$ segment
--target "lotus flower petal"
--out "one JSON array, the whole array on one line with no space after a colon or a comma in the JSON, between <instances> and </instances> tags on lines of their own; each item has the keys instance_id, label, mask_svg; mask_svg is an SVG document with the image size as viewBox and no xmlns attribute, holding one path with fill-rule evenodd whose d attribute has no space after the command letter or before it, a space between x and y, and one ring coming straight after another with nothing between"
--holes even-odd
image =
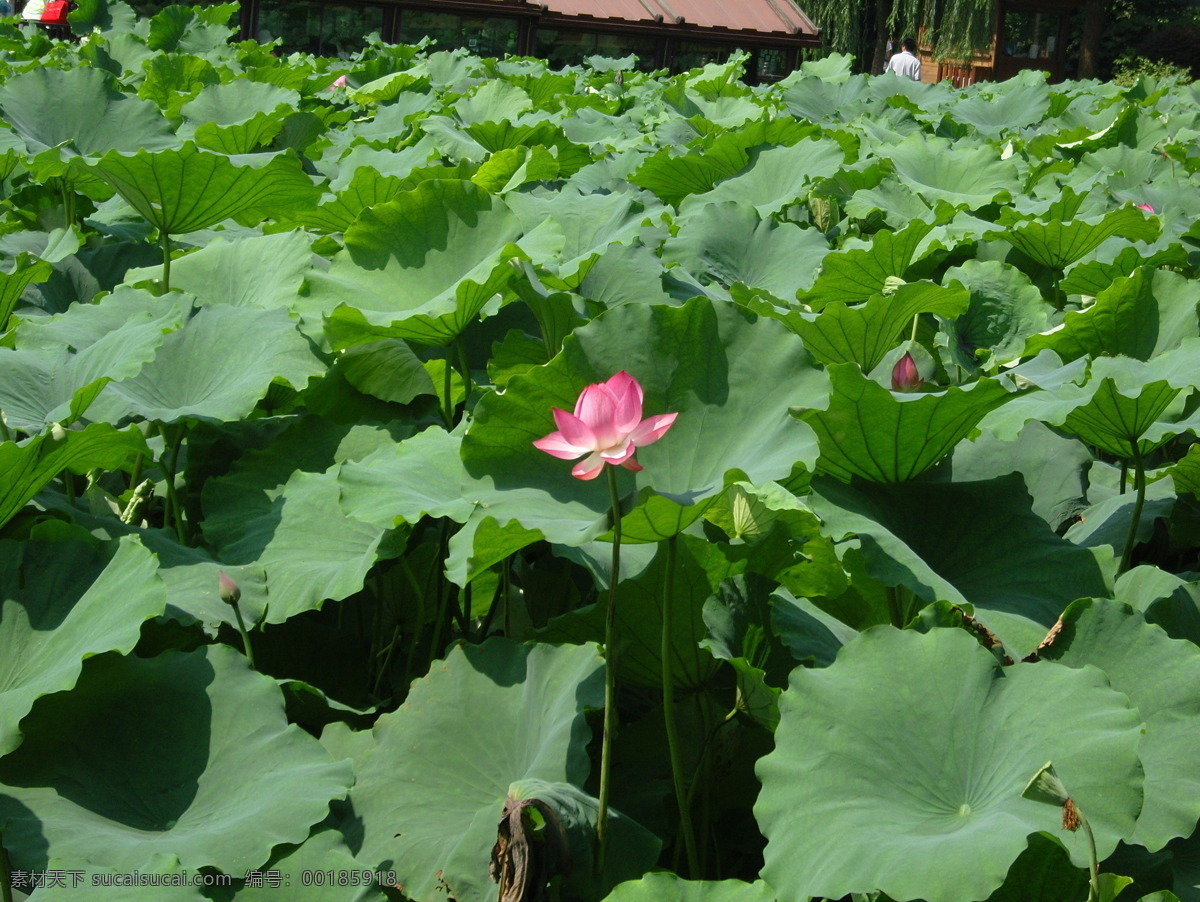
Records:
<instances>
[{"instance_id":1,"label":"lotus flower petal","mask_svg":"<svg viewBox=\"0 0 1200 902\"><path fill-rule=\"evenodd\" d=\"M572 475L584 480L590 480L596 478L602 472L605 463L598 453L593 453L575 465L572 469Z\"/></svg>"},{"instance_id":2,"label":"lotus flower petal","mask_svg":"<svg viewBox=\"0 0 1200 902\"><path fill-rule=\"evenodd\" d=\"M564 440L572 445L582 449L579 453L583 453L596 447L598 438L589 424L578 417L560 409L554 407L552 411L555 422Z\"/></svg>"},{"instance_id":3,"label":"lotus flower petal","mask_svg":"<svg viewBox=\"0 0 1200 902\"><path fill-rule=\"evenodd\" d=\"M637 446L643 446L653 443L663 436L676 419L678 413L669 413L650 417L641 422L630 434L629 438Z\"/></svg>"},{"instance_id":4,"label":"lotus flower petal","mask_svg":"<svg viewBox=\"0 0 1200 902\"><path fill-rule=\"evenodd\" d=\"M589 447L580 447L566 440L561 432L557 431L533 442L534 446L541 450L558 458L567 460L574 459L589 451Z\"/></svg>"}]
</instances>

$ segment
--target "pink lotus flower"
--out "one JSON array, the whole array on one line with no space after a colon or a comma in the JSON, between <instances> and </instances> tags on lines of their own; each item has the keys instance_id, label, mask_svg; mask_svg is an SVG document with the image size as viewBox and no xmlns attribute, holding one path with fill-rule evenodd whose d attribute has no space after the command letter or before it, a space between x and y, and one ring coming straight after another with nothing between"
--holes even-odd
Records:
<instances>
[{"instance_id":1,"label":"pink lotus flower","mask_svg":"<svg viewBox=\"0 0 1200 902\"><path fill-rule=\"evenodd\" d=\"M1143 211L1151 214L1155 214L1156 212L1152 205L1145 203L1135 205L1139 209Z\"/></svg>"},{"instance_id":2,"label":"pink lotus flower","mask_svg":"<svg viewBox=\"0 0 1200 902\"><path fill-rule=\"evenodd\" d=\"M663 436L676 419L678 413L668 413L642 419L643 391L639 383L627 372L621 370L606 382L586 386L578 397L573 414L557 408L551 408L558 430L533 442L534 446L557 458L568 460L588 455L572 467L572 475L585 480L595 479L607 464L619 465L634 471L643 469L634 459L636 448L655 442Z\"/></svg>"},{"instance_id":3,"label":"pink lotus flower","mask_svg":"<svg viewBox=\"0 0 1200 902\"><path fill-rule=\"evenodd\" d=\"M337 87L346 87L346 75L343 74L336 79L328 86L327 90L333 90Z\"/></svg>"},{"instance_id":4,"label":"pink lotus flower","mask_svg":"<svg viewBox=\"0 0 1200 902\"><path fill-rule=\"evenodd\" d=\"M236 606L240 600L241 595L240 590L236 582L223 571L220 571L218 578L218 588L219 596L222 601L232 606Z\"/></svg>"},{"instance_id":5,"label":"pink lotus flower","mask_svg":"<svg viewBox=\"0 0 1200 902\"><path fill-rule=\"evenodd\" d=\"M891 374L892 390L899 392L908 392L917 390L922 386L924 381L920 374L915 361L911 354L907 352L897 361Z\"/></svg>"}]
</instances>

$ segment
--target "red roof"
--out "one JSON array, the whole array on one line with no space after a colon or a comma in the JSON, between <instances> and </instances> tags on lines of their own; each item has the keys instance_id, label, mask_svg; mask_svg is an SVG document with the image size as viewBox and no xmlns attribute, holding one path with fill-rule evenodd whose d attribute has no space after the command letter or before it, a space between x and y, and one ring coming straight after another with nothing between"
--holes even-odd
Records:
<instances>
[{"instance_id":1,"label":"red roof","mask_svg":"<svg viewBox=\"0 0 1200 902\"><path fill-rule=\"evenodd\" d=\"M735 31L793 35L802 34L816 35L817 29L793 0L540 0L548 12L569 17L585 17L608 21L680 24Z\"/></svg>"}]
</instances>

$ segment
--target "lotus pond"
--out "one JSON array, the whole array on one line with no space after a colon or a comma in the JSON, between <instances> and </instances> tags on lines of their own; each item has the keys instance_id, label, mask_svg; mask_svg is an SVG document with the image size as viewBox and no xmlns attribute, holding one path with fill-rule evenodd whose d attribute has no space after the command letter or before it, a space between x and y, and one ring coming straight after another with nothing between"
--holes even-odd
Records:
<instances>
[{"instance_id":1,"label":"lotus pond","mask_svg":"<svg viewBox=\"0 0 1200 902\"><path fill-rule=\"evenodd\" d=\"M129 902L443 900L671 902L1200 900L1200 279L1200 88L1167 82L1046 84L1039 74L963 89L852 75L847 58L823 58L770 88L742 84L743 57L673 77L598 58L576 70L374 42L351 59L318 59L230 41L233 6L173 7L140 21L124 3L87 0L73 15L77 45L0 23L0 834L11 898Z\"/></svg>"}]
</instances>

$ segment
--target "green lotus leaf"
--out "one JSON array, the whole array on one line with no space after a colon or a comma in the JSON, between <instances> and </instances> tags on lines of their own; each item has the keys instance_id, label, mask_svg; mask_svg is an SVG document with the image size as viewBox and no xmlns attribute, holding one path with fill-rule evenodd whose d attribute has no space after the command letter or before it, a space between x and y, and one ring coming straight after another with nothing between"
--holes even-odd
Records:
<instances>
[{"instance_id":1,"label":"green lotus leaf","mask_svg":"<svg viewBox=\"0 0 1200 902\"><path fill-rule=\"evenodd\" d=\"M862 302L883 292L889 277L903 277L916 257L919 248L934 227L929 223L917 219L898 231L883 230L873 235L869 248L858 248L827 254L822 263L822 269L812 289L799 299L817 312L830 303L838 301L850 304Z\"/></svg>"},{"instance_id":2,"label":"green lotus leaf","mask_svg":"<svg viewBox=\"0 0 1200 902\"><path fill-rule=\"evenodd\" d=\"M1046 334L1030 336L1023 353L1030 356L1044 349L1054 350L1065 362L1085 356L1120 355L1145 361L1176 347L1186 338L1194 337L1200 329L1196 307L1200 300L1200 287L1176 272L1142 266L1127 278L1119 278L1097 295L1094 303L1084 310L1067 312L1061 328Z\"/></svg>"},{"instance_id":3,"label":"green lotus leaf","mask_svg":"<svg viewBox=\"0 0 1200 902\"><path fill-rule=\"evenodd\" d=\"M930 282L905 283L891 296L876 295L860 306L851 307L839 302L830 303L815 315L788 315L784 321L803 338L806 347L818 361L827 366L839 363L856 363L868 374L882 362L888 351L897 346L902 334L912 323L913 317L921 313L934 313L952 319L967 311L968 294L960 288L945 288Z\"/></svg>"},{"instance_id":4,"label":"green lotus leaf","mask_svg":"<svg viewBox=\"0 0 1200 902\"><path fill-rule=\"evenodd\" d=\"M680 203L681 215L686 216L701 206L731 202L752 206L764 220L806 195L811 184L834 174L845 162L845 151L835 141L825 138L814 138L799 141L789 146L770 147L757 153L750 168L721 182L709 192L687 196Z\"/></svg>"},{"instance_id":5,"label":"green lotus leaf","mask_svg":"<svg viewBox=\"0 0 1200 902\"><path fill-rule=\"evenodd\" d=\"M660 494L652 521L641 520L642 541L665 537L703 512L703 503L723 493L729 473L756 484L786 477L797 462L812 463L816 447L810 430L786 414L789 406L811 407L825 403L826 377L810 365L799 339L775 321L756 317L732 305L698 298L681 307L626 305L609 311L568 336L561 353L547 365L511 379L505 392L481 398L463 444L463 461L470 480L462 494L479 506L468 525L488 515L502 524L514 519L556 544L579 545L606 531L609 499L603 479L586 483L570 476L570 464L551 461L531 443L554 430L551 407L572 410L581 389L625 369L641 382L645 391L644 416L676 411L679 415L668 434L637 454L645 469L634 477L619 473L623 494L634 485L642 501L652 493Z\"/></svg>"},{"instance_id":6,"label":"green lotus leaf","mask_svg":"<svg viewBox=\"0 0 1200 902\"><path fill-rule=\"evenodd\" d=\"M126 327L151 326L165 333L175 331L183 325L191 311L192 299L179 293L156 296L142 289L121 286L103 297L103 303L74 304L65 312L51 315L22 318L13 329L15 345L22 350L59 350L66 346L80 353Z\"/></svg>"},{"instance_id":7,"label":"green lotus leaf","mask_svg":"<svg viewBox=\"0 0 1200 902\"><path fill-rule=\"evenodd\" d=\"M325 600L340 600L358 591L376 559L381 540L392 523L372 524L341 512L338 462L362 459L393 441L387 431L370 427L338 428L326 423L301 421L271 448L248 454L227 476L207 482L203 495L205 518L201 527L224 563L261 569L265 574L270 600L266 622L279 623L302 611L319 608Z\"/></svg>"},{"instance_id":8,"label":"green lotus leaf","mask_svg":"<svg viewBox=\"0 0 1200 902\"><path fill-rule=\"evenodd\" d=\"M73 687L85 658L108 651L130 652L138 640L142 622L163 612L167 597L152 555L132 537L116 542L89 546L75 543L3 542L0 569L0 640L8 650L0 670L0 754L8 754L20 744L22 732L18 724L39 697ZM70 558L70 568L60 567L58 562ZM121 598L121 605L112 604L113 598Z\"/></svg>"},{"instance_id":9,"label":"green lotus leaf","mask_svg":"<svg viewBox=\"0 0 1200 902\"><path fill-rule=\"evenodd\" d=\"M1128 206L1089 221L1083 218L1070 221L1052 220L1047 222L1029 221L999 231L987 233L985 237L1005 240L1038 263L1054 269L1061 269L1082 259L1111 237L1119 236L1133 240L1152 241L1158 237L1160 228L1155 221L1146 217L1141 211Z\"/></svg>"},{"instance_id":10,"label":"green lotus leaf","mask_svg":"<svg viewBox=\"0 0 1200 902\"><path fill-rule=\"evenodd\" d=\"M171 285L174 290L189 293L203 306L224 305L267 309L292 307L312 264L310 238L298 231L247 237L232 241L217 237L200 249L172 260ZM125 281L130 283L159 277L162 268L155 266L126 272Z\"/></svg>"},{"instance_id":11,"label":"green lotus leaf","mask_svg":"<svg viewBox=\"0 0 1200 902\"><path fill-rule=\"evenodd\" d=\"M178 133L181 138L194 141L199 147L227 154L248 154L271 142L281 131L285 118L294 112L300 101L299 92L264 83L245 80L234 81L205 87L198 96L181 105L179 111L185 120Z\"/></svg>"},{"instance_id":12,"label":"green lotus leaf","mask_svg":"<svg viewBox=\"0 0 1200 902\"><path fill-rule=\"evenodd\" d=\"M402 442L387 444L358 461L348 462L341 468L338 478L341 489L341 507L347 516L390 529L398 520L416 524L423 516L448 517L458 523L465 522L477 506L463 494L464 474L459 455L462 439L460 434L447 432L439 427L431 427L421 433Z\"/></svg>"},{"instance_id":13,"label":"green lotus leaf","mask_svg":"<svg viewBox=\"0 0 1200 902\"><path fill-rule=\"evenodd\" d=\"M786 589L782 588L771 595L770 623L772 628L797 662L810 662L818 666L827 666L835 660L838 650L857 635L859 631L828 614L805 597L797 597Z\"/></svg>"},{"instance_id":14,"label":"green lotus leaf","mask_svg":"<svg viewBox=\"0 0 1200 902\"><path fill-rule=\"evenodd\" d=\"M1063 293L1086 295L1094 298L1107 289L1119 278L1132 276L1141 266L1156 267L1166 266L1182 268L1186 266L1187 254L1180 244L1171 244L1166 248L1147 257L1139 248L1131 245L1123 248L1111 259L1095 259L1082 262L1071 268L1065 278L1058 284Z\"/></svg>"},{"instance_id":15,"label":"green lotus leaf","mask_svg":"<svg viewBox=\"0 0 1200 902\"><path fill-rule=\"evenodd\" d=\"M690 148L687 154L680 156L674 147L667 146L648 158L629 178L630 182L653 193L666 203L678 205L684 198L709 191L721 181L747 170L752 163L754 150L766 146L791 145L811 135L812 128L789 118L763 119L748 123L740 129L724 132L700 146Z\"/></svg>"},{"instance_id":16,"label":"green lotus leaf","mask_svg":"<svg viewBox=\"0 0 1200 902\"><path fill-rule=\"evenodd\" d=\"M1092 445L1127 460L1147 453L1177 434L1174 423L1160 422L1159 418L1168 412L1180 392L1163 379L1148 383L1133 397L1121 392L1113 379L1103 378L1089 400L1072 411L1063 422L1063 428Z\"/></svg>"},{"instance_id":17,"label":"green lotus leaf","mask_svg":"<svg viewBox=\"0 0 1200 902\"><path fill-rule=\"evenodd\" d=\"M890 150L891 161L901 182L931 203L942 200L956 206L974 210L1005 198L1019 183L1016 166L1010 161L1002 160L998 149L990 146L974 146L964 141L955 143L915 133Z\"/></svg>"},{"instance_id":18,"label":"green lotus leaf","mask_svg":"<svg viewBox=\"0 0 1200 902\"><path fill-rule=\"evenodd\" d=\"M1034 72L1024 71L1010 81L990 84L990 93L979 92L954 104L949 111L954 119L968 124L987 137L997 137L1006 132L1037 125L1045 119L1051 104L1049 86L1039 76L1036 81L1027 78Z\"/></svg>"},{"instance_id":19,"label":"green lotus leaf","mask_svg":"<svg viewBox=\"0 0 1200 902\"><path fill-rule=\"evenodd\" d=\"M532 262L547 269L566 284L576 284L587 272L595 258L614 243L629 244L642 229L644 221L658 217L660 208L651 199L628 192L609 194L583 194L573 187L565 187L560 192L548 197L522 192L512 193L505 201L521 221L524 231L529 232L551 221L562 234L562 244L551 257L541 258L534 256Z\"/></svg>"},{"instance_id":20,"label":"green lotus leaf","mask_svg":"<svg viewBox=\"0 0 1200 902\"><path fill-rule=\"evenodd\" d=\"M1089 887L1088 872L1072 863L1066 850L1049 835L1040 833L1031 836L1029 845L1012 865L1002 887L988 897L988 902L1058 902L1087 899Z\"/></svg>"},{"instance_id":21,"label":"green lotus leaf","mask_svg":"<svg viewBox=\"0 0 1200 902\"><path fill-rule=\"evenodd\" d=\"M153 360L167 330L179 324L181 310L168 299L151 299L154 304L144 304L131 318L122 323L108 317L87 315L98 307L74 307L61 316L48 318L50 322L31 322L28 328L17 329L20 339L30 336L44 346L17 350L0 349L0 360L7 376L0 386L0 408L8 425L34 435L54 423L71 424L83 414L108 383L136 376L147 362ZM135 292L127 292L113 305L125 311L137 310L138 305L123 302L134 299ZM72 334L75 340L62 341L46 348L44 342Z\"/></svg>"},{"instance_id":22,"label":"green lotus leaf","mask_svg":"<svg viewBox=\"0 0 1200 902\"><path fill-rule=\"evenodd\" d=\"M185 326L163 338L156 357L133 378L109 384L91 411L93 418L114 421L129 414L171 424L188 419L235 421L249 414L277 377L300 389L305 386L309 378L326 370L284 311L229 307L202 308Z\"/></svg>"},{"instance_id":23,"label":"green lotus leaf","mask_svg":"<svg viewBox=\"0 0 1200 902\"><path fill-rule=\"evenodd\" d=\"M1017 472L1022 475L1032 500L1032 510L1057 531L1088 506L1086 476L1093 462L1093 455L1085 445L1077 439L1063 436L1039 422L1033 421L1027 424L1014 441L1002 442L986 431L971 441L960 442L944 465L930 473L930 479L963 482L984 481Z\"/></svg>"},{"instance_id":24,"label":"green lotus leaf","mask_svg":"<svg viewBox=\"0 0 1200 902\"><path fill-rule=\"evenodd\" d=\"M738 282L768 291L776 298L789 300L811 286L822 261L829 252L829 242L819 230L760 218L753 208L743 203L729 201L706 205L684 221L676 235L665 242L661 258L666 265L678 264L703 283L728 288Z\"/></svg>"},{"instance_id":25,"label":"green lotus leaf","mask_svg":"<svg viewBox=\"0 0 1200 902\"><path fill-rule=\"evenodd\" d=\"M833 80L807 77L798 79L788 85L781 98L792 114L820 123L832 123L848 121L862 115L878 114L887 108L885 104L871 95L868 89L869 81L865 76L857 75ZM801 65L810 65L809 60Z\"/></svg>"},{"instance_id":26,"label":"green lotus leaf","mask_svg":"<svg viewBox=\"0 0 1200 902\"><path fill-rule=\"evenodd\" d=\"M138 89L138 97L151 101L169 115L177 117L181 106L194 97L207 86L219 83L220 78L212 63L205 59L187 54L155 53L144 65L144 78Z\"/></svg>"},{"instance_id":27,"label":"green lotus leaf","mask_svg":"<svg viewBox=\"0 0 1200 902\"><path fill-rule=\"evenodd\" d=\"M1063 533L1065 539L1079 545L1089 547L1104 545L1119 551L1123 548L1129 532L1136 503L1136 493L1132 491L1104 498L1099 491L1092 493L1102 499L1078 512L1079 520ZM1154 533L1156 520L1169 518L1176 504L1176 491L1171 479L1158 479L1147 487L1136 530L1134 534L1136 542L1148 541Z\"/></svg>"},{"instance_id":28,"label":"green lotus leaf","mask_svg":"<svg viewBox=\"0 0 1200 902\"><path fill-rule=\"evenodd\" d=\"M5 122L11 125L24 140L31 155L65 144L80 154L102 154L109 151L131 152L141 149L153 151L176 146L178 142L165 119L154 104L129 97L118 91L111 76L102 70L85 67L66 69L39 67L8 79L0 89L0 108Z\"/></svg>"},{"instance_id":29,"label":"green lotus leaf","mask_svg":"<svg viewBox=\"0 0 1200 902\"><path fill-rule=\"evenodd\" d=\"M752 884L737 880L707 881L696 881L686 880L672 873L652 873L634 881L628 881L620 884L605 898L604 902L776 902L777 896L763 881L757 881Z\"/></svg>"},{"instance_id":30,"label":"green lotus leaf","mask_svg":"<svg viewBox=\"0 0 1200 902\"><path fill-rule=\"evenodd\" d=\"M950 360L973 374L987 359L1002 364L1016 360L1028 351L1027 339L1049 328L1054 309L1024 274L1011 265L997 261L970 260L945 272L943 280L947 285L958 283L970 292L970 301L966 311L956 318L942 314L940 321L946 335Z\"/></svg>"},{"instance_id":31,"label":"green lotus leaf","mask_svg":"<svg viewBox=\"0 0 1200 902\"><path fill-rule=\"evenodd\" d=\"M1174 436L1193 431L1200 426L1195 416L1185 417L1185 402L1196 382L1194 360L1200 344L1195 337L1182 340L1179 346L1145 361L1124 357L1099 357L1090 363L1082 358L1064 366L1053 365L1060 359L1052 352L1043 352L1034 361L1010 371L1019 384L1037 385L1045 390L1027 393L989 414L981 425L1003 439L1013 437L1029 420L1039 420L1051 426L1062 426L1071 418L1071 430L1088 442L1124 458L1133 457L1132 442L1136 439L1143 455Z\"/></svg>"},{"instance_id":32,"label":"green lotus leaf","mask_svg":"<svg viewBox=\"0 0 1200 902\"><path fill-rule=\"evenodd\" d=\"M571 798L577 806L589 767L586 747L590 733L582 715L586 708L600 706L603 693L602 662L593 646L522 646L495 637L481 646L458 646L426 676L415 682L403 707L378 719L374 728L375 746L356 769L356 784L349 798L364 837L355 857L364 867L397 871L406 896L418 902L434 902L447 893L460 900L494 900L498 891L488 878L488 861L506 799L544 798L555 808L556 797ZM657 858L658 840L627 819L610 810L613 841L624 846L621 854L610 854L606 873L591 886L593 898L622 879L642 874ZM577 877L593 881L591 861L577 862Z\"/></svg>"},{"instance_id":33,"label":"green lotus leaf","mask_svg":"<svg viewBox=\"0 0 1200 902\"><path fill-rule=\"evenodd\" d=\"M923 481L889 486L866 484L848 487L828 478L814 481L810 507L825 523L823 531L837 542L854 535L859 543L838 549L844 557L853 549L865 559L866 573L889 586L901 586L927 602L942 600L975 607L975 616L1003 642L1015 659L1033 651L1066 605L1081 596L1108 596L1112 578L1099 561L1105 560L1110 571L1114 565L1110 554L1078 547L1056 535L1033 511L1019 474L981 482L934 484Z\"/></svg>"},{"instance_id":34,"label":"green lotus leaf","mask_svg":"<svg viewBox=\"0 0 1200 902\"><path fill-rule=\"evenodd\" d=\"M337 192L334 200L303 210L297 210L293 217L296 222L306 227L329 233L343 232L353 224L364 210L396 199L406 187L402 179L394 176L383 175L370 166L360 166L354 169L348 185Z\"/></svg>"},{"instance_id":35,"label":"green lotus leaf","mask_svg":"<svg viewBox=\"0 0 1200 902\"><path fill-rule=\"evenodd\" d=\"M1156 852L1174 838L1190 835L1200 817L1200 766L1189 752L1200 739L1200 698L1193 689L1200 674L1200 649L1190 642L1170 638L1162 629L1146 622L1141 614L1116 601L1089 599L1073 603L1061 616L1061 628L1047 647L1038 651L1041 658L1076 668L1092 665L1103 671L1114 689L1127 695L1146 724L1138 753L1145 771L1144 804L1130 841Z\"/></svg>"},{"instance_id":36,"label":"green lotus leaf","mask_svg":"<svg viewBox=\"0 0 1200 902\"><path fill-rule=\"evenodd\" d=\"M233 3L217 3L206 7L175 5L165 7L151 18L147 44L156 51L180 51L201 54L210 53L227 45L234 32L227 23L237 12L237 5Z\"/></svg>"},{"instance_id":37,"label":"green lotus leaf","mask_svg":"<svg viewBox=\"0 0 1200 902\"><path fill-rule=\"evenodd\" d=\"M220 126L234 125L248 121L260 114L276 114L281 106L293 108L299 105L300 97L299 92L268 84L246 80L235 80L227 83L217 83L204 87L197 97L182 106L179 111L186 121L192 125L192 132L199 124L210 123ZM185 127L180 132L181 137L190 138L189 130Z\"/></svg>"},{"instance_id":38,"label":"green lotus leaf","mask_svg":"<svg viewBox=\"0 0 1200 902\"><path fill-rule=\"evenodd\" d=\"M134 154L112 151L88 163L87 170L109 184L154 227L167 234L174 235L205 229L231 218L259 220L313 203L319 191L300 167L296 158L288 154L232 157L200 149L190 142L174 150L140 150Z\"/></svg>"},{"instance_id":39,"label":"green lotus leaf","mask_svg":"<svg viewBox=\"0 0 1200 902\"><path fill-rule=\"evenodd\" d=\"M962 388L954 386L938 393L906 394L891 392L864 376L855 364L833 364L828 369L833 388L828 410L803 409L795 415L813 427L821 444L817 470L848 482L854 476L881 483L894 483L912 479L934 465L976 426L985 414L1013 396L996 380L983 379Z\"/></svg>"},{"instance_id":40,"label":"green lotus leaf","mask_svg":"<svg viewBox=\"0 0 1200 902\"><path fill-rule=\"evenodd\" d=\"M510 282L515 273L506 261L511 243L521 235L521 226L512 212L473 183L449 180L430 180L388 202L364 211L345 234L346 250L335 257L328 272L311 272L309 298L300 306L306 318L324 314L329 318L326 328L336 348L387 338L397 338L435 345L448 343L474 321L487 303Z\"/></svg>"},{"instance_id":41,"label":"green lotus leaf","mask_svg":"<svg viewBox=\"0 0 1200 902\"><path fill-rule=\"evenodd\" d=\"M31 260L29 255L19 255L11 272L0 272L0 334L6 330L11 316L26 289L31 285L44 282L50 278L53 270L51 264L43 260Z\"/></svg>"},{"instance_id":42,"label":"green lotus leaf","mask_svg":"<svg viewBox=\"0 0 1200 902\"><path fill-rule=\"evenodd\" d=\"M79 430L51 430L20 444L9 442L0 443L0 526L4 525L47 485L66 469L79 475L94 469L111 470L132 468L135 458L149 454L144 437L134 426L120 432L108 424L96 423Z\"/></svg>"},{"instance_id":43,"label":"green lotus leaf","mask_svg":"<svg viewBox=\"0 0 1200 902\"><path fill-rule=\"evenodd\" d=\"M1050 759L1093 828L1102 859L1133 829L1142 803L1142 772L1137 755L1141 719L1124 695L1111 689L1099 671L1041 664L1005 667L962 630L936 629L927 634L881 627L866 632L843 648L833 666L821 669L796 668L780 701L781 717L774 750L756 766L763 787L754 812L767 841L763 877L790 898L882 890L894 898L949 902L986 898L998 888L1033 833L1047 832L1061 839L1078 865L1087 860L1082 836L1062 831L1060 810L1022 798L1025 783ZM823 829L807 829L807 818L816 818Z\"/></svg>"},{"instance_id":44,"label":"green lotus leaf","mask_svg":"<svg viewBox=\"0 0 1200 902\"><path fill-rule=\"evenodd\" d=\"M41 870L52 857L78 867L92 865L136 872L163 854L176 856L184 868L212 867L238 875L265 862L276 844L303 841L311 826L326 816L330 800L344 797L353 779L348 762L335 763L313 738L286 721L282 696L276 682L251 670L240 653L217 644L187 653L169 651L153 659L105 655L88 660L73 691L43 698L24 721L25 743L0 761L0 813L6 818L5 841L14 868ZM86 743L63 743L60 734L65 723L89 738Z\"/></svg>"}]
</instances>

